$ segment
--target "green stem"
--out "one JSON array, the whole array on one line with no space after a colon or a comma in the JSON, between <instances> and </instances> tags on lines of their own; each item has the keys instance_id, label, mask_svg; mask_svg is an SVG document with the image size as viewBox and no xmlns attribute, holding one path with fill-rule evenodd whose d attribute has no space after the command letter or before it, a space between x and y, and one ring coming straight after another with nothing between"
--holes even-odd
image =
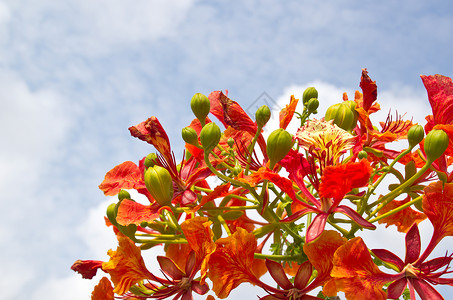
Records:
<instances>
[{"instance_id":1,"label":"green stem","mask_svg":"<svg viewBox=\"0 0 453 300\"><path fill-rule=\"evenodd\" d=\"M379 206L365 219L369 220L387 204L403 192L405 189L411 185L431 167L432 161L427 161L427 163L415 174L405 182L400 185L392 191L379 199Z\"/></svg>"},{"instance_id":2,"label":"green stem","mask_svg":"<svg viewBox=\"0 0 453 300\"><path fill-rule=\"evenodd\" d=\"M296 261L303 257L302 256L301 254L293 255L275 255L258 253L254 253L254 257L258 259L265 259L267 258L276 261Z\"/></svg>"},{"instance_id":3,"label":"green stem","mask_svg":"<svg viewBox=\"0 0 453 300\"><path fill-rule=\"evenodd\" d=\"M244 172L244 175L248 175L249 170L250 166L250 163L252 159L253 150L255 146L256 142L259 137L261 133L261 130L263 126L258 126L254 137L251 143L248 148L249 154L250 154L247 158L247 163L246 168Z\"/></svg>"}]
</instances>

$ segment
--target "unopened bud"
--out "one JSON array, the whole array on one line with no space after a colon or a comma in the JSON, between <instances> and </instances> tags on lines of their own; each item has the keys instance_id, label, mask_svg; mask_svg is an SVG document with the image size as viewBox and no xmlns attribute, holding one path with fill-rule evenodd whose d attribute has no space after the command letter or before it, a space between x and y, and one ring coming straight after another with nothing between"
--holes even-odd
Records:
<instances>
[{"instance_id":1,"label":"unopened bud","mask_svg":"<svg viewBox=\"0 0 453 300\"><path fill-rule=\"evenodd\" d=\"M256 120L258 127L263 128L265 125L269 120L271 116L271 112L268 106L266 105L262 105L256 112Z\"/></svg>"},{"instance_id":2,"label":"unopened bud","mask_svg":"<svg viewBox=\"0 0 453 300\"><path fill-rule=\"evenodd\" d=\"M358 116L356 111L351 109L349 105L343 103L339 103L331 106L327 109L325 117L325 121L333 120L334 124L343 129L350 132L354 129L357 123Z\"/></svg>"},{"instance_id":3,"label":"unopened bud","mask_svg":"<svg viewBox=\"0 0 453 300\"><path fill-rule=\"evenodd\" d=\"M210 102L207 96L204 95L200 93L197 93L192 97L191 102L191 108L194 114L202 124L203 126L205 123L206 118L210 111Z\"/></svg>"},{"instance_id":4,"label":"unopened bud","mask_svg":"<svg viewBox=\"0 0 453 300\"><path fill-rule=\"evenodd\" d=\"M420 125L413 125L408 131L407 138L409 143L409 147L412 148L414 147L422 141L424 137L424 130L422 126Z\"/></svg>"},{"instance_id":5,"label":"unopened bud","mask_svg":"<svg viewBox=\"0 0 453 300\"><path fill-rule=\"evenodd\" d=\"M118 194L118 198L120 201L124 199L131 199L131 196L129 192L127 191L122 189Z\"/></svg>"},{"instance_id":6,"label":"unopened bud","mask_svg":"<svg viewBox=\"0 0 453 300\"><path fill-rule=\"evenodd\" d=\"M173 188L172 179L169 171L162 167L157 165L148 168L145 173L144 178L145 184L147 189L150 193L153 198L162 206L169 206L173 197Z\"/></svg>"},{"instance_id":7,"label":"unopened bud","mask_svg":"<svg viewBox=\"0 0 453 300\"><path fill-rule=\"evenodd\" d=\"M317 99L318 97L318 91L313 87L308 87L303 93L303 97L302 95L303 100L303 104L306 105L310 99L315 98Z\"/></svg>"},{"instance_id":8,"label":"unopened bud","mask_svg":"<svg viewBox=\"0 0 453 300\"><path fill-rule=\"evenodd\" d=\"M449 144L449 138L445 131L441 130L434 129L428 133L425 139L424 146L425 153L428 161L432 162L438 158L444 153L447 148Z\"/></svg>"},{"instance_id":9,"label":"unopened bud","mask_svg":"<svg viewBox=\"0 0 453 300\"><path fill-rule=\"evenodd\" d=\"M196 131L193 128L189 127L184 127L182 130L182 137L185 142L189 144L193 145L197 147L200 147L198 140L198 135Z\"/></svg>"},{"instance_id":10,"label":"unopened bud","mask_svg":"<svg viewBox=\"0 0 453 300\"><path fill-rule=\"evenodd\" d=\"M230 148L234 148L233 147L235 143L235 140L234 139L230 137L227 142L227 143Z\"/></svg>"},{"instance_id":11,"label":"unopened bud","mask_svg":"<svg viewBox=\"0 0 453 300\"><path fill-rule=\"evenodd\" d=\"M308 101L307 106L307 110L310 114L315 112L319 106L319 102L317 98L312 98Z\"/></svg>"},{"instance_id":12,"label":"unopened bud","mask_svg":"<svg viewBox=\"0 0 453 300\"><path fill-rule=\"evenodd\" d=\"M359 152L357 157L359 158L357 159L364 159L364 158L366 159L368 157L367 152L362 150L362 151Z\"/></svg>"},{"instance_id":13,"label":"unopened bud","mask_svg":"<svg viewBox=\"0 0 453 300\"><path fill-rule=\"evenodd\" d=\"M156 162L158 159L157 155L155 153L151 153L147 155L144 162L145 167L148 168L153 166L157 163Z\"/></svg>"},{"instance_id":14,"label":"unopened bud","mask_svg":"<svg viewBox=\"0 0 453 300\"><path fill-rule=\"evenodd\" d=\"M267 148L266 148L270 163L270 169L273 169L276 163L277 163L287 155L291 148L293 144L292 135L285 130L280 128L271 133L268 138L267 143Z\"/></svg>"},{"instance_id":15,"label":"unopened bud","mask_svg":"<svg viewBox=\"0 0 453 300\"><path fill-rule=\"evenodd\" d=\"M221 136L221 131L219 127L213 122L206 124L201 131L200 136L201 145L206 153L210 152L216 147L220 140Z\"/></svg>"}]
</instances>

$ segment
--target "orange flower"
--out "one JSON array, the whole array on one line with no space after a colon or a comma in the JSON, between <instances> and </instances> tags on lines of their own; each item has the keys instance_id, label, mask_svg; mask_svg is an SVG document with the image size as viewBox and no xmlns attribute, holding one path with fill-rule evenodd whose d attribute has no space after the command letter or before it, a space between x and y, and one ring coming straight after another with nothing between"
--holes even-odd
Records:
<instances>
[{"instance_id":1,"label":"orange flower","mask_svg":"<svg viewBox=\"0 0 453 300\"><path fill-rule=\"evenodd\" d=\"M217 239L216 243L217 247L215 252L211 256L209 262L209 269L208 276L213 283L213 290L219 298L225 298L229 295L230 291L242 283L247 282L254 284L261 284L253 270L254 254L257 247L257 241L252 233L248 233L245 229L237 228L237 231L232 235L226 238Z\"/></svg>"},{"instance_id":2,"label":"orange flower","mask_svg":"<svg viewBox=\"0 0 453 300\"><path fill-rule=\"evenodd\" d=\"M114 300L114 295L113 288L110 282L107 277L103 277L95 287L91 295L91 299L94 300Z\"/></svg>"},{"instance_id":3,"label":"orange flower","mask_svg":"<svg viewBox=\"0 0 453 300\"><path fill-rule=\"evenodd\" d=\"M102 269L111 275L111 279L115 286L114 291L117 294L121 295L128 291L133 285L145 279L154 279L155 277L147 269L142 258L140 248L136 246L131 240L122 234L117 234L119 245L116 251L110 250L107 252L111 259L109 261L102 264Z\"/></svg>"},{"instance_id":4,"label":"orange flower","mask_svg":"<svg viewBox=\"0 0 453 300\"><path fill-rule=\"evenodd\" d=\"M290 103L283 108L279 114L280 128L286 129L288 125L292 119L299 100L294 97L295 96L291 94Z\"/></svg>"}]
</instances>

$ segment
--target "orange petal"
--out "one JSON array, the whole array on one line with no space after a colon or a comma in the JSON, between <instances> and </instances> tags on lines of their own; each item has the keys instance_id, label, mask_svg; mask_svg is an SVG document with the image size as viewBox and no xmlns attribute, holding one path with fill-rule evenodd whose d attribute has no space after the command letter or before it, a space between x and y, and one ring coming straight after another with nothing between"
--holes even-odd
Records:
<instances>
[{"instance_id":1,"label":"orange petal","mask_svg":"<svg viewBox=\"0 0 453 300\"><path fill-rule=\"evenodd\" d=\"M119 245L116 251L110 250L107 252L111 259L109 261L102 264L102 269L110 274L111 279L115 286L114 292L121 295L128 291L131 286L145 279L153 279L154 277L147 269L142 258L140 248L136 246L131 240L123 235L117 234Z\"/></svg>"},{"instance_id":2,"label":"orange petal","mask_svg":"<svg viewBox=\"0 0 453 300\"><path fill-rule=\"evenodd\" d=\"M107 277L103 277L95 287L91 295L91 299L94 300L114 300L114 295L113 288L110 282Z\"/></svg>"},{"instance_id":3,"label":"orange petal","mask_svg":"<svg viewBox=\"0 0 453 300\"><path fill-rule=\"evenodd\" d=\"M453 183L444 183L440 181L429 184L424 190L425 193L422 201L423 210L431 222L434 228L433 237L437 238L436 245L444 236L453 236Z\"/></svg>"},{"instance_id":4,"label":"orange petal","mask_svg":"<svg viewBox=\"0 0 453 300\"><path fill-rule=\"evenodd\" d=\"M291 94L290 103L283 108L279 114L280 128L286 129L288 125L292 119L299 100L294 97L295 96Z\"/></svg>"},{"instance_id":5,"label":"orange petal","mask_svg":"<svg viewBox=\"0 0 453 300\"><path fill-rule=\"evenodd\" d=\"M169 244L165 246L166 257L167 257L174 261L177 266L182 270L184 270L186 265L187 260L192 249L188 244Z\"/></svg>"},{"instance_id":6,"label":"orange petal","mask_svg":"<svg viewBox=\"0 0 453 300\"><path fill-rule=\"evenodd\" d=\"M216 241L217 247L216 251L212 254L209 263L209 270L208 275L213 283L213 290L219 298L225 298L229 295L230 291L242 283L247 282L258 285L259 281L253 271L254 253L257 246L257 241L252 233L248 233L245 229L237 228L237 231L232 235L226 238L221 238Z\"/></svg>"},{"instance_id":7,"label":"orange petal","mask_svg":"<svg viewBox=\"0 0 453 300\"><path fill-rule=\"evenodd\" d=\"M341 236L337 231L328 230L323 232L314 242L308 244L304 244L303 248L304 252L307 256L312 265L314 266L318 273L316 280L319 285L323 285L326 281L330 279L330 273L333 267L333 262L332 262L335 252L338 248L346 243L346 239Z\"/></svg>"},{"instance_id":8,"label":"orange petal","mask_svg":"<svg viewBox=\"0 0 453 300\"><path fill-rule=\"evenodd\" d=\"M160 205L153 205L155 206L148 205L146 206L136 202L128 199L122 200L118 209L117 217L116 219L119 224L125 226L132 224L138 225L142 222L151 222L159 216L159 211Z\"/></svg>"},{"instance_id":9,"label":"orange petal","mask_svg":"<svg viewBox=\"0 0 453 300\"><path fill-rule=\"evenodd\" d=\"M333 268L330 276L335 277L336 290L345 292L346 298L354 300L369 299L386 299L386 293L382 288L386 283L395 280L394 276L383 273L374 263L368 249L360 237L356 237L348 241L335 252L333 260Z\"/></svg>"},{"instance_id":10,"label":"orange petal","mask_svg":"<svg viewBox=\"0 0 453 300\"><path fill-rule=\"evenodd\" d=\"M146 188L144 182L142 173L139 168L136 164L130 161L125 162L116 166L106 174L104 180L99 186L106 196L113 196L119 193L120 189L135 189Z\"/></svg>"},{"instance_id":11,"label":"orange petal","mask_svg":"<svg viewBox=\"0 0 453 300\"><path fill-rule=\"evenodd\" d=\"M393 225L397 226L397 231L406 233L414 223L418 224L425 219L426 219L426 215L413 209L409 207L392 215L378 221L381 224L386 224L386 227ZM410 196L405 199L400 201L398 200L394 200L389 203L381 209L378 213L379 216L387 212L397 208L406 203L410 201Z\"/></svg>"},{"instance_id":12,"label":"orange petal","mask_svg":"<svg viewBox=\"0 0 453 300\"><path fill-rule=\"evenodd\" d=\"M71 267L72 270L81 274L83 278L87 279L91 279L96 275L98 268L99 270L102 266L103 261L89 260L78 260L74 262L74 263Z\"/></svg>"},{"instance_id":13,"label":"orange petal","mask_svg":"<svg viewBox=\"0 0 453 300\"><path fill-rule=\"evenodd\" d=\"M213 233L210 227L211 223L206 217L197 217L184 221L181 225L181 227L187 240L189 245L194 251L198 260L202 262L201 265L201 274L202 284L207 274L208 263L210 258L212 254L216 249L216 245L213 241Z\"/></svg>"}]
</instances>

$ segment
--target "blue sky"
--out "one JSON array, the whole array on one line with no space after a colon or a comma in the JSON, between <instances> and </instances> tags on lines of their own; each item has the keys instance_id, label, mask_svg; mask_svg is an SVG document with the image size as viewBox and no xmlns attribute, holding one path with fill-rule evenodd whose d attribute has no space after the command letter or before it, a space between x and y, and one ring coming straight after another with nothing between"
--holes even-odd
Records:
<instances>
[{"instance_id":1,"label":"blue sky","mask_svg":"<svg viewBox=\"0 0 453 300\"><path fill-rule=\"evenodd\" d=\"M452 77L453 62L451 58L453 19L453 5L448 1L240 1L148 0L123 1L117 0L74 0L62 1L0 0L0 116L2 146L0 150L3 223L0 227L2 246L0 261L4 275L0 283L4 299L16 299L25 295L30 299L70 299L81 299L87 283L68 269L75 259L107 259L105 251L115 246L102 224L102 215L109 200L97 188L107 171L125 160L136 161L155 149L129 136L128 128L155 114L167 130L177 157L183 154L179 131L192 120L188 103L193 93L228 89L231 97L248 108L264 91L273 99L286 101L292 92L299 98L303 87L315 82L326 87L324 100L320 97L321 105L340 100L342 91L352 94L358 87L362 67L367 67L372 79L377 81L381 106L388 108L397 106L399 112L407 111L422 123L428 107L419 74L442 74Z\"/></svg>"}]
</instances>

